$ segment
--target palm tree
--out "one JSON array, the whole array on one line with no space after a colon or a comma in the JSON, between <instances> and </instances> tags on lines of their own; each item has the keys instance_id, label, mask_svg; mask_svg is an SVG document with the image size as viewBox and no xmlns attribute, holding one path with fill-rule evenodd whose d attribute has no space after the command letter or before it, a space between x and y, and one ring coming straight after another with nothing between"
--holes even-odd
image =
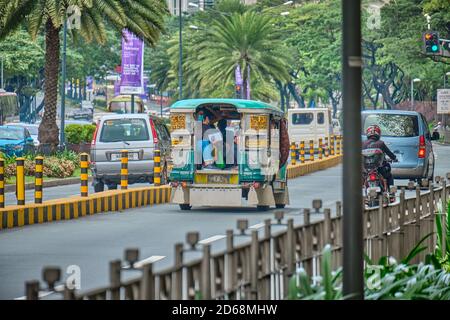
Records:
<instances>
[{"instance_id":1,"label":"palm tree","mask_svg":"<svg viewBox=\"0 0 450 320\"><path fill-rule=\"evenodd\" d=\"M273 90L267 90L267 86L273 88L275 79L287 81L290 77L288 73L288 64L289 58L280 39L274 27L271 15L249 11L219 17L211 22L207 28L200 29L190 47L185 49L186 56L184 61L186 84L194 86L193 91L200 90L202 94L214 92L229 92L234 96L234 77L236 65L240 66L244 82L244 93L247 89L247 71L249 67L252 92L252 97L266 100L277 93ZM173 47L169 52L173 58L172 65L176 66L177 57Z\"/></svg>"},{"instance_id":2,"label":"palm tree","mask_svg":"<svg viewBox=\"0 0 450 320\"><path fill-rule=\"evenodd\" d=\"M60 45L60 33L69 7L77 6L81 12L80 21L80 28L76 31L88 41L95 40L101 44L106 41L106 25L111 26L119 31L127 28L141 38L147 43L151 45L155 44L164 28L164 17L168 12L165 0L0 0L0 40L15 31L21 24L25 24L34 40L43 27L45 31L45 95L44 99L45 111L39 130L39 142L49 145L54 149L59 143L58 134L59 130L56 124Z\"/></svg>"}]
</instances>

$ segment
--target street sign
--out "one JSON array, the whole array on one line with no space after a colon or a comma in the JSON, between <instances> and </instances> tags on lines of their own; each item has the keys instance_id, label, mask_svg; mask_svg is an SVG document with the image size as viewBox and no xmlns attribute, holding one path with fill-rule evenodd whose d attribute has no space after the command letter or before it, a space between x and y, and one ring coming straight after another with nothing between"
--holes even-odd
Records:
<instances>
[{"instance_id":1,"label":"street sign","mask_svg":"<svg viewBox=\"0 0 450 320\"><path fill-rule=\"evenodd\" d=\"M450 89L438 89L437 92L437 113L440 114L450 114Z\"/></svg>"}]
</instances>

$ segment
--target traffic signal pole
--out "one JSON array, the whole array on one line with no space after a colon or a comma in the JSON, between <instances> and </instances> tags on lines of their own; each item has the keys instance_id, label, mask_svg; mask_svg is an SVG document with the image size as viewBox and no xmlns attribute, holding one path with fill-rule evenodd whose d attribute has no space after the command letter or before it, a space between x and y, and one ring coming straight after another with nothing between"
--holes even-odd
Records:
<instances>
[{"instance_id":1,"label":"traffic signal pole","mask_svg":"<svg viewBox=\"0 0 450 320\"><path fill-rule=\"evenodd\" d=\"M364 299L363 254L363 241L362 198L361 183L362 179L361 164L361 97L362 75L361 22L361 0L342 0L343 23L342 62L343 86L343 112L344 116L343 127L344 142L343 173L343 296L348 299Z\"/></svg>"}]
</instances>

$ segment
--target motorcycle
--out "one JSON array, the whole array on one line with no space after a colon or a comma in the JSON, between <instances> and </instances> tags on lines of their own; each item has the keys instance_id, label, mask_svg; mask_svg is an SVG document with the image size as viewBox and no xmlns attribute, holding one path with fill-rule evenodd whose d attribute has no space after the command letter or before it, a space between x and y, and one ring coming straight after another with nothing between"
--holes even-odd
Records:
<instances>
[{"instance_id":1,"label":"motorcycle","mask_svg":"<svg viewBox=\"0 0 450 320\"><path fill-rule=\"evenodd\" d=\"M383 203L391 203L395 201L395 195L393 196L395 193L395 187L390 191L387 180L378 172L378 168L382 166L385 159L384 153L381 149L375 148L371 149L366 149L362 151L363 161L363 194L365 198L365 204L370 207L380 206L379 200L381 195L383 198ZM388 158L387 162L392 162L392 160Z\"/></svg>"}]
</instances>

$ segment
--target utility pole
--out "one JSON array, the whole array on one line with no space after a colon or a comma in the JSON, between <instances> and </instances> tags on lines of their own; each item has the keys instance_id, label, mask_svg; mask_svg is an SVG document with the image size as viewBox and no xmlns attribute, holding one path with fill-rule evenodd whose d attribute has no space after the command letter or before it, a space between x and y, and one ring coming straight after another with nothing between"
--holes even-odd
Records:
<instances>
[{"instance_id":1,"label":"utility pole","mask_svg":"<svg viewBox=\"0 0 450 320\"><path fill-rule=\"evenodd\" d=\"M361 184L362 179L361 162L361 97L362 75L361 22L361 0L342 0L343 25L342 60L344 129L343 127L344 143L343 174L343 295L349 299L364 299L363 238L363 221L362 216L363 212Z\"/></svg>"},{"instance_id":2,"label":"utility pole","mask_svg":"<svg viewBox=\"0 0 450 320\"><path fill-rule=\"evenodd\" d=\"M63 34L63 45L62 68L62 72L61 83L62 81L61 87L62 85L61 92L61 111L60 118L61 116L60 122L61 120L60 129L60 142L59 144L60 150L63 150L65 143L65 134L64 130L65 126L65 93L66 71L66 60L67 38L67 18L65 15Z\"/></svg>"}]
</instances>

